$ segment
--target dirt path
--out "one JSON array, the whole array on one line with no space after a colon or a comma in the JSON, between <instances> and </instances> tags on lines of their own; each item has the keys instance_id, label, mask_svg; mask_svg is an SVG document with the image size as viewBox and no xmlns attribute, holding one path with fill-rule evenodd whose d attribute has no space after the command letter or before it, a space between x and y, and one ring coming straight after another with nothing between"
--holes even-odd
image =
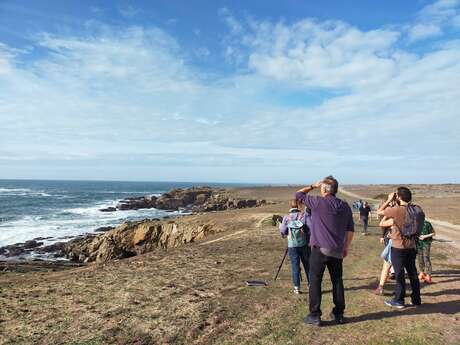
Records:
<instances>
[{"instance_id":1,"label":"dirt path","mask_svg":"<svg viewBox=\"0 0 460 345\"><path fill-rule=\"evenodd\" d=\"M436 236L436 240L448 243L458 249L460 248L460 226L445 221L429 218L425 218L435 226ZM371 198L367 198L359 195L355 193L350 192L340 187L340 193L347 196L352 198L365 200L375 202L377 203L381 201L376 199Z\"/></svg>"}]
</instances>

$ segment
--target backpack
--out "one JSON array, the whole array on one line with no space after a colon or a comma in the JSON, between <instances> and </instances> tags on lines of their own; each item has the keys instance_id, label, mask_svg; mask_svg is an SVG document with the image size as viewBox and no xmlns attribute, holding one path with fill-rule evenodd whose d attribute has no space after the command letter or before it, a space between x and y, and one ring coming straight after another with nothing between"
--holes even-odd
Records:
<instances>
[{"instance_id":1,"label":"backpack","mask_svg":"<svg viewBox=\"0 0 460 345\"><path fill-rule=\"evenodd\" d=\"M305 225L302 221L297 219L297 218L300 213L297 213L295 219L291 219L293 214L289 215L289 220L287 224L288 232L288 247L304 247L307 243L307 237L305 231Z\"/></svg>"},{"instance_id":2,"label":"backpack","mask_svg":"<svg viewBox=\"0 0 460 345\"><path fill-rule=\"evenodd\" d=\"M417 205L412 204L408 204L406 208L406 214L404 226L400 229L400 233L402 237L409 238L418 238L423 228L424 223L425 219L425 215L421 207Z\"/></svg>"}]
</instances>

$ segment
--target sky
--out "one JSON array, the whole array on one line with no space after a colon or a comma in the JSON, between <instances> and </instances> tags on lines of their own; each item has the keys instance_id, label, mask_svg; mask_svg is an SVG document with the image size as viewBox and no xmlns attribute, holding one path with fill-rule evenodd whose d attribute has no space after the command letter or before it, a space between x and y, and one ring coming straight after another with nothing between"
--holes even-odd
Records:
<instances>
[{"instance_id":1,"label":"sky","mask_svg":"<svg viewBox=\"0 0 460 345\"><path fill-rule=\"evenodd\" d=\"M310 183L332 173L341 183L460 183L460 0L414 1L318 1L302 0L268 1L172 0L140 1L0 0L0 179L54 179L233 182L262 183Z\"/></svg>"}]
</instances>

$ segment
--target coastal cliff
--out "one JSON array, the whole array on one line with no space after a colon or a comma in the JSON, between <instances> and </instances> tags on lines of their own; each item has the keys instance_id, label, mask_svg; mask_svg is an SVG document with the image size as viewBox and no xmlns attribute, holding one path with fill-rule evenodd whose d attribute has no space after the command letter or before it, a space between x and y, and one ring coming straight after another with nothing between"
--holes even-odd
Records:
<instances>
[{"instance_id":1,"label":"coastal cliff","mask_svg":"<svg viewBox=\"0 0 460 345\"><path fill-rule=\"evenodd\" d=\"M106 233L93 237L75 239L65 244L63 250L66 256L72 261L87 262L105 262L109 260L126 258L152 251L153 249L160 248L166 249L175 247L202 239L208 235L217 233L223 231L223 227L213 222L204 222L195 217L181 217L174 220L146 220L138 222L131 222L125 223Z\"/></svg>"}]
</instances>

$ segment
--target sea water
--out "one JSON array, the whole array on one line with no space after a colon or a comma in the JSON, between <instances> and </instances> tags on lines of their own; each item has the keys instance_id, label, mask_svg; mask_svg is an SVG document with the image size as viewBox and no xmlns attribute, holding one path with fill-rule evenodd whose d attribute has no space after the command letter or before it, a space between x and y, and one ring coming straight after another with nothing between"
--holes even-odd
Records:
<instances>
[{"instance_id":1,"label":"sea water","mask_svg":"<svg viewBox=\"0 0 460 345\"><path fill-rule=\"evenodd\" d=\"M178 213L174 212L154 209L148 209L108 212L101 212L100 209L116 205L121 200L127 197L150 195L159 195L173 188L184 188L201 185L220 187L233 186L228 184L187 183L173 182L130 182L96 181L44 181L22 180L0 180L0 247L11 244L23 242L39 237L46 238L45 244L67 240L78 235L94 232L97 228L105 226L115 226L123 222L151 218L160 218Z\"/></svg>"}]
</instances>

